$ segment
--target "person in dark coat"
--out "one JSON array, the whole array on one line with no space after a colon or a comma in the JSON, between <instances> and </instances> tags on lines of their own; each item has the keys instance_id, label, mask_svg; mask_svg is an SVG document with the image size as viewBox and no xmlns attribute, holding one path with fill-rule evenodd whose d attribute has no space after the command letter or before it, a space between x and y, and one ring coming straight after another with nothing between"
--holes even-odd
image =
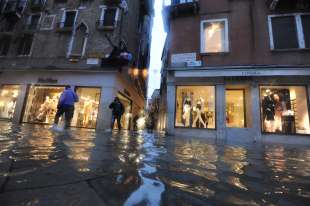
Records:
<instances>
[{"instance_id":1,"label":"person in dark coat","mask_svg":"<svg viewBox=\"0 0 310 206\"><path fill-rule=\"evenodd\" d=\"M115 120L117 120L118 129L121 130L121 119L124 112L124 107L122 103L120 101L118 97L115 97L114 101L110 104L109 108L112 109L112 115L111 128L113 131Z\"/></svg>"},{"instance_id":2,"label":"person in dark coat","mask_svg":"<svg viewBox=\"0 0 310 206\"><path fill-rule=\"evenodd\" d=\"M77 94L71 88L71 86L67 85L65 88L65 89L61 95L57 106L57 112L54 121L54 127L57 126L60 117L64 114L65 114L65 127L66 129L70 127L74 112L74 105L79 99Z\"/></svg>"}]
</instances>

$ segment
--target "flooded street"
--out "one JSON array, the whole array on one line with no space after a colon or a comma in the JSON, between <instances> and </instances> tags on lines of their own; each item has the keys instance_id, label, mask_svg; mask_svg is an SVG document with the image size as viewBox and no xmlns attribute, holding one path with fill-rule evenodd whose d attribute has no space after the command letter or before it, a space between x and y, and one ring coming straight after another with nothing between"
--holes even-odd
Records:
<instances>
[{"instance_id":1,"label":"flooded street","mask_svg":"<svg viewBox=\"0 0 310 206\"><path fill-rule=\"evenodd\" d=\"M309 205L310 199L310 147L276 145L272 144L264 145L259 143L248 145L233 145L217 144L211 141L193 138L166 137L162 135L143 133L130 134L126 132L116 133L96 132L92 130L73 129L69 132L56 133L43 126L33 125L15 126L6 122L0 122L0 206L28 206L32 205L55 206L89 206L151 205L195 206L218 205L281 205L286 206Z\"/></svg>"}]
</instances>

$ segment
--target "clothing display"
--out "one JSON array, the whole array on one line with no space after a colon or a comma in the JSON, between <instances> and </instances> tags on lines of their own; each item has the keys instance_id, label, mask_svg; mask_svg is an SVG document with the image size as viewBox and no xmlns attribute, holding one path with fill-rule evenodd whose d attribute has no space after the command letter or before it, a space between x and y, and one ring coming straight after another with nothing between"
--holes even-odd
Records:
<instances>
[{"instance_id":1,"label":"clothing display","mask_svg":"<svg viewBox=\"0 0 310 206\"><path fill-rule=\"evenodd\" d=\"M19 93L20 86L14 85L5 85L0 88L0 118L11 119L13 118L15 110L17 98Z\"/></svg>"}]
</instances>

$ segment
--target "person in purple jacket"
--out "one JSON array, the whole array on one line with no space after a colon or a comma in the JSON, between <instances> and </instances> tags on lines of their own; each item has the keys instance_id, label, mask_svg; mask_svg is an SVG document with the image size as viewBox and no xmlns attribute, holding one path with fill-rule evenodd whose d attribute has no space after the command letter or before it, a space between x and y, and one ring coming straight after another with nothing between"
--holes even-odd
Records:
<instances>
[{"instance_id":1,"label":"person in purple jacket","mask_svg":"<svg viewBox=\"0 0 310 206\"><path fill-rule=\"evenodd\" d=\"M79 101L78 95L71 89L71 86L67 85L65 88L65 89L61 95L57 106L57 112L55 116L54 125L55 126L57 126L59 121L59 119L64 113L65 115L65 129L69 128L71 124L71 121L73 117L74 111L74 104Z\"/></svg>"}]
</instances>

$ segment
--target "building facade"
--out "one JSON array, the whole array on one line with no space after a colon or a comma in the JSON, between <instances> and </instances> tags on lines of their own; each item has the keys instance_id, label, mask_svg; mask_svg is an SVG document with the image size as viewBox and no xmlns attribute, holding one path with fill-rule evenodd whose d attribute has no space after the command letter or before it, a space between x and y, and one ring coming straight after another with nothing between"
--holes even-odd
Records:
<instances>
[{"instance_id":1,"label":"building facade","mask_svg":"<svg viewBox=\"0 0 310 206\"><path fill-rule=\"evenodd\" d=\"M16 123L27 123L52 124L59 96L65 85L72 85L81 99L76 105L72 126L86 128L106 129L110 127L111 112L108 105L113 101L114 97L118 96L125 106L125 114L122 120L123 127L128 129L132 128L132 117L144 108L146 92L146 78L149 61L149 55L153 7L153 0L117 0L0 0L0 119L10 120Z\"/></svg>"},{"instance_id":2,"label":"building facade","mask_svg":"<svg viewBox=\"0 0 310 206\"><path fill-rule=\"evenodd\" d=\"M172 0L170 5L165 6L163 11L166 30L168 34L166 48L164 52L164 85L167 96L167 129L169 134L208 137L240 142L255 141L284 141L290 143L310 141L309 105L310 79L310 1L302 0L297 1L281 0L244 0L240 1L222 0Z\"/></svg>"}]
</instances>

